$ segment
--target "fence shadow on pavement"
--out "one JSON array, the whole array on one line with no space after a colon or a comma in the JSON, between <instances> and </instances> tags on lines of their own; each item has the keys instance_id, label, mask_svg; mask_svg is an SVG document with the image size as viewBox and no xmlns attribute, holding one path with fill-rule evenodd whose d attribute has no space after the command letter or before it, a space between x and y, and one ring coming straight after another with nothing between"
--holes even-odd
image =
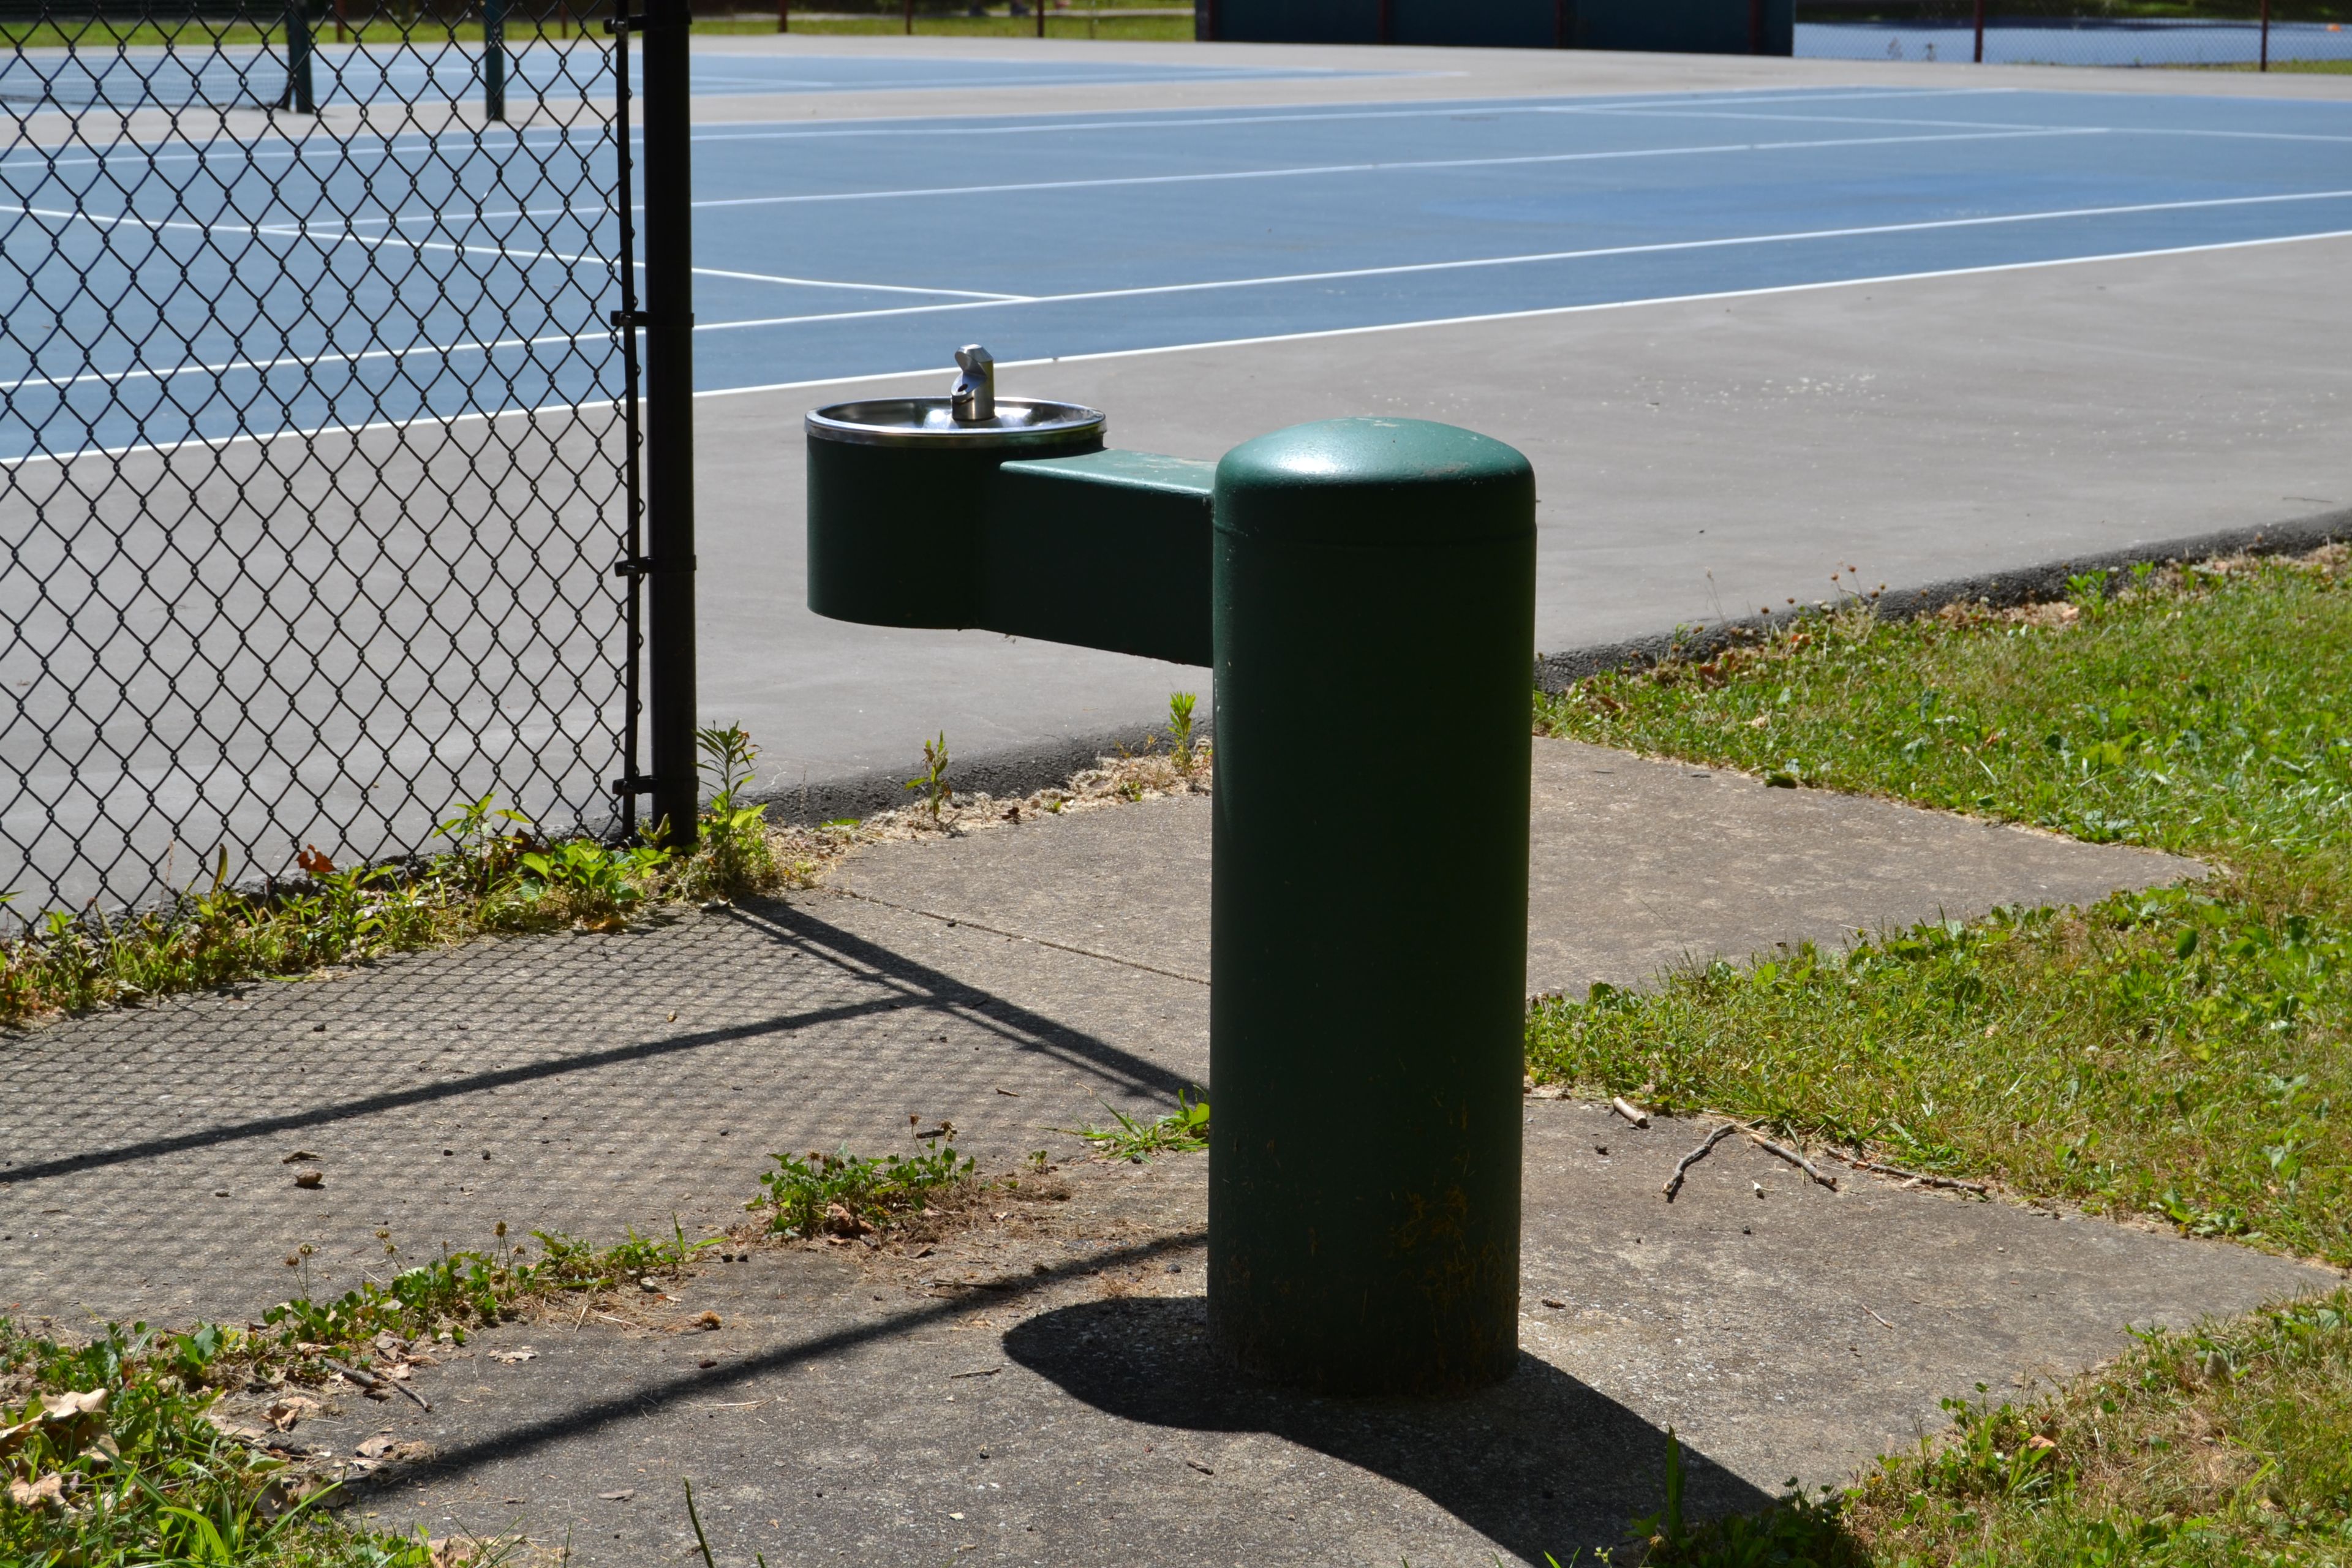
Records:
<instances>
[{"instance_id":1,"label":"fence shadow on pavement","mask_svg":"<svg viewBox=\"0 0 2352 1568\"><path fill-rule=\"evenodd\" d=\"M951 1013L961 1025L984 1030L1015 1051L1039 1053L1099 1081L1104 1089L1172 1103L1192 1079L842 928L795 904L775 900L729 910L728 923L771 942L778 952L814 961L830 973L808 1005L712 1027L614 1041L593 1049L564 1051L508 1067L377 1089L233 1121L188 1127L185 1109L157 1103L155 1136L121 1138L122 1122L113 1114L90 1125L94 1145L0 1169L0 1187L16 1186L96 1168L129 1164L178 1152L331 1126L388 1112L527 1086L559 1087L564 1080L756 1038L777 1038L845 1021L899 1013ZM351 1012L380 1016L400 1009L400 992L413 967L436 954L394 957L353 978ZM200 996L89 1020L100 1026L138 1030L202 1029L182 1009L205 1005ZM480 987L493 990L500 961L530 960L559 938L499 941L455 956L458 963L481 963ZM50 1119L47 1147L71 1143L72 1124ZM224 1051L245 1049L238 1035L218 1041ZM278 1077L278 1093L300 1080ZM69 1074L58 1081L71 1086L86 1080ZM632 934L639 938L661 935L656 928Z\"/></svg>"}]
</instances>

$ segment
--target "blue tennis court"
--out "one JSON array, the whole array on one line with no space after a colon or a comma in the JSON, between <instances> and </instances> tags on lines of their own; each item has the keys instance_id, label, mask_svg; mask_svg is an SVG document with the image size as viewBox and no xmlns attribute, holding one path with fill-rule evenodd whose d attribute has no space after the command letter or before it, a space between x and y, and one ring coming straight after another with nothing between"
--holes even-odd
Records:
<instances>
[{"instance_id":1,"label":"blue tennis court","mask_svg":"<svg viewBox=\"0 0 2352 1568\"><path fill-rule=\"evenodd\" d=\"M943 366L952 344L981 339L1006 361L1113 353L2352 233L2352 103L2019 91L1843 89L706 126L696 135L697 384L710 391ZM385 140L372 171L308 174L298 143L256 168L232 147L204 196L111 178L105 153L0 154L0 245L12 267L0 454L51 449L48 426L149 442L236 434L256 382L291 400L303 426L468 412L484 360L549 404L580 396L610 351L602 319L610 229L591 143L550 160L562 132L491 132ZM213 284L207 321L90 321L86 300L120 296L121 279L81 288L78 269L124 265L99 237L130 227L150 237L154 264ZM306 179L364 179L369 197L334 205L374 215L331 229L293 216L316 205ZM503 181L515 203L453 225L439 197ZM265 361L236 356L275 314L310 334ZM69 368L26 347L69 338L89 347ZM348 299L347 331L315 308L320 297ZM188 372L150 370L167 341ZM784 63L816 77L836 67L804 57Z\"/></svg>"}]
</instances>

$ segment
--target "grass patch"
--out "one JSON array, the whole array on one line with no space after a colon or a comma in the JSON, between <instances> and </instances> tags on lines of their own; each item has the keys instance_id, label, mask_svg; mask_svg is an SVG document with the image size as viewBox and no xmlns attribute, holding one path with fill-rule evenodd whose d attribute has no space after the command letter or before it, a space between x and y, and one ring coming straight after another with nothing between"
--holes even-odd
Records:
<instances>
[{"instance_id":1,"label":"grass patch","mask_svg":"<svg viewBox=\"0 0 2352 1568\"><path fill-rule=\"evenodd\" d=\"M331 1489L306 1487L278 1460L223 1434L207 1415L218 1394L208 1385L222 1340L215 1331L166 1337L113 1328L88 1344L68 1345L25 1335L0 1319L0 1384L30 1385L29 1395L0 1404L0 1562L96 1568L134 1564L231 1564L260 1568L447 1568L457 1560L487 1563L505 1554L502 1544L462 1560L420 1537L402 1538L352 1530L319 1509Z\"/></svg>"},{"instance_id":2,"label":"grass patch","mask_svg":"<svg viewBox=\"0 0 2352 1568\"><path fill-rule=\"evenodd\" d=\"M0 1321L0 1563L84 1568L156 1564L265 1568L486 1568L521 1552L520 1539L445 1542L360 1530L325 1510L339 1484L313 1464L298 1466L272 1448L268 1428L219 1416L226 1394L317 1386L332 1375L386 1376L436 1337L462 1342L470 1329L514 1318L530 1300L611 1289L628 1279L680 1272L707 1243L652 1241L635 1237L605 1249L544 1234L540 1261L523 1262L523 1249L448 1254L322 1303L304 1296L273 1306L251 1330L204 1323L179 1333L110 1323L86 1342L60 1342ZM302 1267L308 1249L286 1261Z\"/></svg>"},{"instance_id":3,"label":"grass patch","mask_svg":"<svg viewBox=\"0 0 2352 1568\"><path fill-rule=\"evenodd\" d=\"M874 1158L851 1155L845 1148L834 1155L814 1151L805 1158L778 1153L772 1156L779 1168L760 1177L768 1193L746 1206L768 1214L769 1229L782 1236L808 1239L823 1236L851 1237L872 1234L901 1220L930 1214L932 1203L974 1184L975 1162L954 1152L952 1128L943 1125L923 1155Z\"/></svg>"},{"instance_id":4,"label":"grass patch","mask_svg":"<svg viewBox=\"0 0 2352 1568\"><path fill-rule=\"evenodd\" d=\"M701 774L712 795L699 816L694 852L677 856L660 841L612 845L586 837L550 838L490 796L462 805L436 829L438 850L402 863L340 868L312 847L300 855L301 879L259 894L229 885L226 855L166 905L126 916L58 910L24 921L16 938L0 937L0 1026L263 977L298 975L491 933L616 929L661 904L723 901L813 885L832 864L859 847L976 830L1166 795L1206 793L1212 775L1212 748L1193 737L1190 696L1171 697L1171 750L1160 751L1161 737L1017 801L960 794L950 784L946 737L925 744L924 805L812 826L769 825L766 805L745 801L759 749L738 725L698 731Z\"/></svg>"},{"instance_id":5,"label":"grass patch","mask_svg":"<svg viewBox=\"0 0 2352 1568\"><path fill-rule=\"evenodd\" d=\"M1649 1568L1746 1568L1749 1565L2049 1565L2053 1568L2114 1568L2132 1564L2261 1568L2352 1562L2352 1293L2341 1291L2178 1332L2151 1332L2117 1362L2025 1405L1947 1400L1954 1422L1949 1434L1882 1460L1855 1488L1811 1499L1793 1494L1767 1513L1686 1526L1680 1516L1676 1466L1669 1465L1666 1508L1636 1527L1648 1540Z\"/></svg>"},{"instance_id":6,"label":"grass patch","mask_svg":"<svg viewBox=\"0 0 2352 1568\"><path fill-rule=\"evenodd\" d=\"M2303 60L2284 60L2273 58L2266 68L2272 74L2352 74L2352 59ZM2222 70L2240 72L2256 72L2260 68L2252 61L2219 65L2194 65L2176 68Z\"/></svg>"},{"instance_id":7,"label":"grass patch","mask_svg":"<svg viewBox=\"0 0 2352 1568\"><path fill-rule=\"evenodd\" d=\"M1537 705L1545 731L1813 784L1877 793L2104 841L2129 841L2200 856L2221 869L2210 882L2115 898L2084 911L2018 911L1883 935L1840 954L1800 947L1743 967L1721 963L1668 973L1655 989L1542 1001L1530 1015L1528 1064L1538 1077L1685 1110L1709 1108L1938 1173L1988 1177L2011 1188L2352 1263L2352 595L2344 548L2298 562L2228 562L2075 583L2072 602L1999 614L1975 607L1897 624L1850 608L1704 660L1597 677Z\"/></svg>"},{"instance_id":8,"label":"grass patch","mask_svg":"<svg viewBox=\"0 0 2352 1568\"><path fill-rule=\"evenodd\" d=\"M1158 1153L1205 1152L1209 1146L1211 1107L1207 1099L1194 1100L1180 1089L1177 1110L1150 1121L1142 1121L1105 1104L1116 1125L1110 1128L1054 1129L1085 1139L1102 1157L1140 1163Z\"/></svg>"},{"instance_id":9,"label":"grass patch","mask_svg":"<svg viewBox=\"0 0 2352 1568\"><path fill-rule=\"evenodd\" d=\"M765 825L763 806L739 805L756 751L740 727L701 731L704 771L714 791L690 855L677 856L657 842L612 846L588 837L550 838L489 795L464 805L435 830L440 849L404 864L340 868L312 847L300 855L301 880L275 891L257 894L231 885L225 849L209 872L163 906L115 919L100 910L47 911L0 943L0 1026L267 976L294 975L495 932L619 928L650 904L756 894L803 878L809 870Z\"/></svg>"}]
</instances>

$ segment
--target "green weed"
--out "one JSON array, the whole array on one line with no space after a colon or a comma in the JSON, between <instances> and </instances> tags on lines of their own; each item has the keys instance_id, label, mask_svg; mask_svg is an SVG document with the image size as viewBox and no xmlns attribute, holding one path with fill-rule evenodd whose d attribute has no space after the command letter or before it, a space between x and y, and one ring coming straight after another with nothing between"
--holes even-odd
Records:
<instances>
[{"instance_id":1,"label":"green weed","mask_svg":"<svg viewBox=\"0 0 2352 1568\"><path fill-rule=\"evenodd\" d=\"M1824 1488L1819 1498L1810 1498L1793 1479L1784 1498L1759 1514L1725 1516L1694 1524L1686 1520L1684 1506L1685 1473L1679 1439L1671 1426L1666 1432L1663 1504L1659 1513L1631 1521L1630 1531L1643 1543L1642 1568L1860 1568L1870 1561L1843 1528L1843 1500L1833 1489Z\"/></svg>"},{"instance_id":2,"label":"green weed","mask_svg":"<svg viewBox=\"0 0 2352 1568\"><path fill-rule=\"evenodd\" d=\"M779 1153L772 1156L779 1168L760 1177L768 1194L746 1205L750 1210L770 1210L770 1227L777 1233L800 1237L864 1235L925 1211L930 1202L972 1180L976 1163L955 1152L950 1130L920 1155L870 1158L851 1155L845 1148L833 1155L813 1151L806 1158Z\"/></svg>"},{"instance_id":3,"label":"green weed","mask_svg":"<svg viewBox=\"0 0 2352 1568\"><path fill-rule=\"evenodd\" d=\"M1204 1152L1207 1148L1211 1124L1211 1106L1206 1099L1195 1100L1180 1090L1177 1110L1147 1122L1105 1104L1117 1125L1109 1128L1055 1129L1085 1139L1105 1157L1141 1163L1156 1153Z\"/></svg>"},{"instance_id":4,"label":"green weed","mask_svg":"<svg viewBox=\"0 0 2352 1568\"><path fill-rule=\"evenodd\" d=\"M924 742L924 771L915 778L905 781L904 788L909 791L922 791L929 813L935 821L939 818L942 808L952 797L953 789L946 781L950 763L949 749L942 731L935 742Z\"/></svg>"},{"instance_id":5,"label":"green weed","mask_svg":"<svg viewBox=\"0 0 2352 1568\"><path fill-rule=\"evenodd\" d=\"M756 780L752 763L760 752L748 732L738 724L697 731L701 773L711 784L712 795L700 819L698 852L680 879L680 894L696 899L740 897L772 889L781 872L768 832L765 805L740 803L740 795Z\"/></svg>"},{"instance_id":6,"label":"green weed","mask_svg":"<svg viewBox=\"0 0 2352 1568\"><path fill-rule=\"evenodd\" d=\"M1194 693L1171 693L1170 699L1171 742L1173 758L1181 770L1190 772L1194 765L1194 710L1197 699Z\"/></svg>"}]
</instances>

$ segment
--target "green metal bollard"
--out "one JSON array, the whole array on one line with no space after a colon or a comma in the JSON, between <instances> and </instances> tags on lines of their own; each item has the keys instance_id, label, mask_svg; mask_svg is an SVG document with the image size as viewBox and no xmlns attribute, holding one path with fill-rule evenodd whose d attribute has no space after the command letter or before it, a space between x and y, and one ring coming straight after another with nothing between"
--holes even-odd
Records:
<instances>
[{"instance_id":1,"label":"green metal bollard","mask_svg":"<svg viewBox=\"0 0 2352 1568\"><path fill-rule=\"evenodd\" d=\"M1507 1376L1516 1362L1535 550L1533 476L1526 458L1507 445L1450 426L1356 418L1282 430L1236 447L1217 465L1213 568L1216 724L1213 900L1210 1319L1213 1334L1248 1372L1331 1394L1461 1392Z\"/></svg>"},{"instance_id":2,"label":"green metal bollard","mask_svg":"<svg viewBox=\"0 0 2352 1568\"><path fill-rule=\"evenodd\" d=\"M1535 542L1533 471L1516 449L1465 429L1417 421L1360 418L1302 426L1246 442L1215 464L1101 449L1103 416L1068 405L995 401L989 356L972 346L953 395L835 405L809 416L809 606L833 618L898 626L965 626L1214 666L1216 721L1212 981L1211 1329L1244 1369L1268 1380L1332 1394L1444 1394L1498 1381L1515 1365Z\"/></svg>"}]
</instances>

